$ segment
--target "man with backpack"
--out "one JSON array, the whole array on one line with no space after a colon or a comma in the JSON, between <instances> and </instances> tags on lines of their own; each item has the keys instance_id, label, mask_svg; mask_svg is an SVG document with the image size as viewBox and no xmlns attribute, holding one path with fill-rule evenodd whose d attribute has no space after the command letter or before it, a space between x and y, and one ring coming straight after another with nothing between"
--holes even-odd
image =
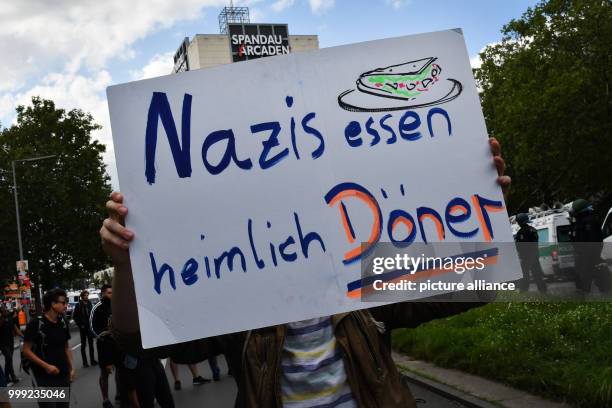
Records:
<instances>
[{"instance_id":1,"label":"man with backpack","mask_svg":"<svg viewBox=\"0 0 612 408\"><path fill-rule=\"evenodd\" d=\"M44 313L30 321L25 330L23 352L24 356L30 363L35 386L42 387L69 387L71 382L75 375L71 349L68 342L70 338L69 327L63 316L67 307L67 295L64 290L57 288L44 293L43 299ZM39 406L62 407L68 407L70 402L60 402L56 403L40 403Z\"/></svg>"},{"instance_id":2,"label":"man with backpack","mask_svg":"<svg viewBox=\"0 0 612 408\"><path fill-rule=\"evenodd\" d=\"M75 323L79 328L81 343L81 352L83 364L84 367L89 367L86 354L86 347L88 342L91 365L96 366L97 362L94 358L93 337L89 328L89 320L92 310L92 305L89 299L89 293L87 290L83 290L80 295L79 303L76 305L73 314L73 318Z\"/></svg>"}]
</instances>

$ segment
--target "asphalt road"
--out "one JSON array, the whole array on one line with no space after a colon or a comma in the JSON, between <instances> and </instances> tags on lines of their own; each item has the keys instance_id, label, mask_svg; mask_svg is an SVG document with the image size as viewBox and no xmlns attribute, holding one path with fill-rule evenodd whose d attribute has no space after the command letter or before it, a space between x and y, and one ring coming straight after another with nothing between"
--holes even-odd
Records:
<instances>
[{"instance_id":1,"label":"asphalt road","mask_svg":"<svg viewBox=\"0 0 612 408\"><path fill-rule=\"evenodd\" d=\"M179 374L183 388L179 391L172 390L176 408L218 408L233 407L236 390L236 386L233 378L227 375L227 368L224 358L220 355L218 362L221 369L221 381L196 386L192 385L190 372L187 366L179 366ZM102 401L98 383L99 373L99 366L83 368L80 350L80 340L78 330L72 326L71 331L72 337L69 343L73 351L74 361L77 368L77 376L71 387L71 407L98 408L102 407ZM430 389L411 383L410 388L417 401L417 407L422 408L430 407L441 408L455 408L464 407L464 405L437 394ZM31 387L31 378L24 372L19 371L20 361L19 349L15 349L14 358L14 365L17 375L22 380L12 387ZM213 378L207 362L198 364L200 374L206 378ZM116 394L115 380L111 378L109 386L109 394L112 400ZM20 402L12 405L16 407L31 408L37 407L36 403ZM168 379L172 388L174 381L169 366L164 362Z\"/></svg>"}]
</instances>

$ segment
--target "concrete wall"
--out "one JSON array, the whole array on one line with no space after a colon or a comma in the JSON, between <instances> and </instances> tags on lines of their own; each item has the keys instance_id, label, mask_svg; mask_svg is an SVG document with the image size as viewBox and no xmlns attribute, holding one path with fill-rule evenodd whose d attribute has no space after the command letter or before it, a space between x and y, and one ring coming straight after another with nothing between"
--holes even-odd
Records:
<instances>
[{"instance_id":1,"label":"concrete wall","mask_svg":"<svg viewBox=\"0 0 612 408\"><path fill-rule=\"evenodd\" d=\"M298 52L302 51L315 50L319 48L318 36L314 35L289 35L289 41L291 48L291 52Z\"/></svg>"},{"instance_id":2,"label":"concrete wall","mask_svg":"<svg viewBox=\"0 0 612 408\"><path fill-rule=\"evenodd\" d=\"M197 34L191 42L189 48L189 54L193 54L194 63L190 60L190 69L194 69L210 67L230 63L232 62L231 58L229 40L228 36L215 34L208 35L204 34Z\"/></svg>"}]
</instances>

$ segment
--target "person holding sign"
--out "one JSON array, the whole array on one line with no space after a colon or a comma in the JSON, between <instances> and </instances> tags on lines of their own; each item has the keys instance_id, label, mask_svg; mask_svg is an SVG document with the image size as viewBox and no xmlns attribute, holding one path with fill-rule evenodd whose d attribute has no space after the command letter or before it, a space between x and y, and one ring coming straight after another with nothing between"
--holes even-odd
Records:
<instances>
[{"instance_id":1,"label":"person holding sign","mask_svg":"<svg viewBox=\"0 0 612 408\"><path fill-rule=\"evenodd\" d=\"M414 327L431 320L460 313L485 303L404 302L297 322L226 335L225 344L232 344L234 349L227 352L242 353L239 363L232 367L238 383L237 407L304 407L321 406L364 407L415 407L416 403L410 391L402 385L399 374L391 357L390 344L390 330L403 327ZM128 250L135 234L123 226L128 210L123 204L123 195L114 191L106 206L110 216L104 220L100 233L103 247L114 263L113 335L122 348L129 352L141 355L166 356L179 348L205 342L197 341L143 350L141 345L135 292ZM497 181L505 193L511 184L510 178L504 175L505 163L501 156L501 145L492 137L489 142L497 172Z\"/></svg>"}]
</instances>

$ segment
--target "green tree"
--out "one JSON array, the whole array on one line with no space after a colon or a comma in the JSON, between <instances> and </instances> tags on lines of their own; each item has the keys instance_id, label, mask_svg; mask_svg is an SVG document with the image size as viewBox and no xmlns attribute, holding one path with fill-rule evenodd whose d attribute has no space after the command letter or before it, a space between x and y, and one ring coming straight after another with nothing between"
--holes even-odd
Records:
<instances>
[{"instance_id":1,"label":"green tree","mask_svg":"<svg viewBox=\"0 0 612 408\"><path fill-rule=\"evenodd\" d=\"M17 164L17 181L24 254L35 277L40 277L44 289L54 285L71 286L72 282L88 277L95 271L104 267L107 261L101 249L98 232L104 216L103 205L110 193L109 179L101 158L106 146L91 138L91 132L100 128L94 121L91 115L77 109L67 112L62 109L57 109L52 101L34 97L31 106L18 106L16 125L0 130L0 247L0 271L7 277L15 274L15 262L19 257L12 186L11 161L40 156L57 155L50 159Z\"/></svg>"},{"instance_id":2,"label":"green tree","mask_svg":"<svg viewBox=\"0 0 612 408\"><path fill-rule=\"evenodd\" d=\"M529 206L557 201L567 202L579 197L598 199L609 207L612 190L612 138L612 110L610 92L612 33L612 3L608 0L549 0L528 9L520 19L512 21L502 29L503 37L501 43L489 46L480 54L482 66L474 72L481 91L481 100L489 132L501 140L513 182L509 206L511 211L524 210Z\"/></svg>"},{"instance_id":3,"label":"green tree","mask_svg":"<svg viewBox=\"0 0 612 408\"><path fill-rule=\"evenodd\" d=\"M16 225L15 220L15 210L11 187L12 185L12 174L10 171L10 161L7 148L4 144L0 142L0 249L0 282L15 275L15 262L18 257ZM12 236L10 233L12 228Z\"/></svg>"}]
</instances>

